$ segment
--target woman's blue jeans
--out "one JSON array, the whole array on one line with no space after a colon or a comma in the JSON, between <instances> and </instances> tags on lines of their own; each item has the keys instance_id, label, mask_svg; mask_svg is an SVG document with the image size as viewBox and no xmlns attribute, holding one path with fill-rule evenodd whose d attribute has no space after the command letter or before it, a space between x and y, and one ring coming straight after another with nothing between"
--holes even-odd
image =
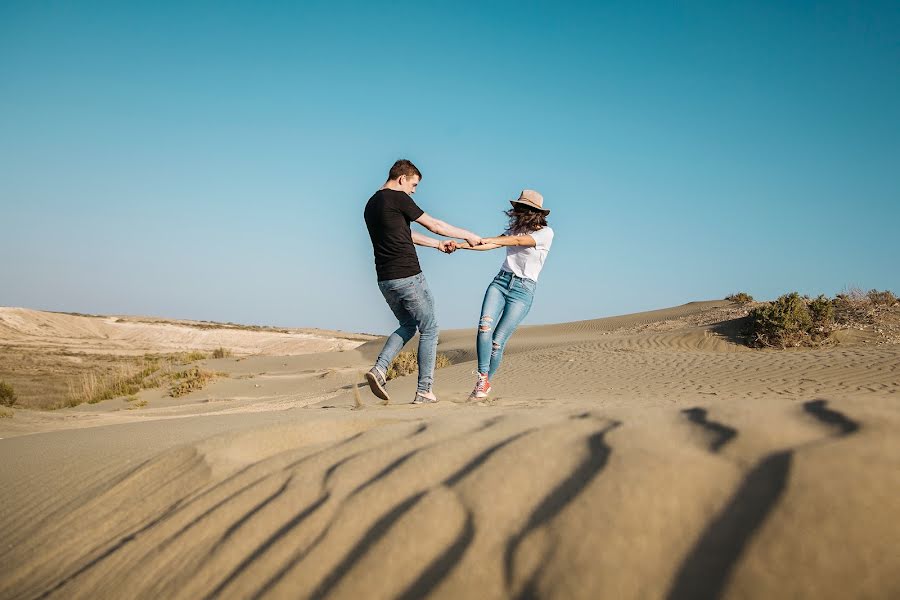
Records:
<instances>
[{"instance_id":1,"label":"woman's blue jeans","mask_svg":"<svg viewBox=\"0 0 900 600\"><path fill-rule=\"evenodd\" d=\"M423 273L409 277L378 282L379 288L400 325L388 338L376 362L376 366L385 374L391 363L404 346L415 334L418 328L420 336L418 351L418 381L417 392L428 392L432 389L439 330L435 314L433 297L429 289Z\"/></svg>"},{"instance_id":2,"label":"woman's blue jeans","mask_svg":"<svg viewBox=\"0 0 900 600\"><path fill-rule=\"evenodd\" d=\"M491 379L499 368L505 346L511 335L528 313L531 307L537 283L529 279L519 277L510 272L501 270L486 290L482 306L476 342L479 373L488 373Z\"/></svg>"}]
</instances>

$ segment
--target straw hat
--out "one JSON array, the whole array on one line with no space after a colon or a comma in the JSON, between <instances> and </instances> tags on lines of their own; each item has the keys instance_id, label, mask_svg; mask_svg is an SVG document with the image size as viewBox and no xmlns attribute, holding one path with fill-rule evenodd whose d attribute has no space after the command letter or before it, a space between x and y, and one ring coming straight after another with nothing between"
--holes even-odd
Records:
<instances>
[{"instance_id":1,"label":"straw hat","mask_svg":"<svg viewBox=\"0 0 900 600\"><path fill-rule=\"evenodd\" d=\"M536 191L526 189L521 192L518 199L509 201L515 209L516 204L520 204L536 210L542 212L545 216L550 214L550 209L543 209L543 196Z\"/></svg>"}]
</instances>

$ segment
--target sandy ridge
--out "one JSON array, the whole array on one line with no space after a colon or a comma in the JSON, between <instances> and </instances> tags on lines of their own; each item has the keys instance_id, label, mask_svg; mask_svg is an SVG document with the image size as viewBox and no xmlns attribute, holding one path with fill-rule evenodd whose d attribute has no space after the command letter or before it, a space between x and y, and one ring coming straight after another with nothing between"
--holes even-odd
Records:
<instances>
[{"instance_id":1,"label":"sandy ridge","mask_svg":"<svg viewBox=\"0 0 900 600\"><path fill-rule=\"evenodd\" d=\"M406 405L416 387L412 376L388 384L395 404L381 408L363 387L364 409L354 411L354 391L379 342L342 352L209 363L233 374L180 404L150 408L139 417L111 412L107 426L56 431L0 440L0 493L4 572L0 597L111 597L127 589L136 597L505 598L890 597L900 591L898 496L900 485L900 408L900 347L857 341L815 351L750 351L734 344L728 333L738 315L719 303L699 303L666 311L577 324L527 327L517 333L489 403L465 404L471 383L473 330L442 332L441 351L453 354L456 364L438 372L437 394L445 401L429 408Z\"/></svg>"}]
</instances>

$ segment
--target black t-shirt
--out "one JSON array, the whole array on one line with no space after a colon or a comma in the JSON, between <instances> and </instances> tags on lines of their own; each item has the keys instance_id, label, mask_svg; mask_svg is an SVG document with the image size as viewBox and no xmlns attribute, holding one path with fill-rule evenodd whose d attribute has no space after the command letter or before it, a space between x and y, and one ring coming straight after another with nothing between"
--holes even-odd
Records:
<instances>
[{"instance_id":1,"label":"black t-shirt","mask_svg":"<svg viewBox=\"0 0 900 600\"><path fill-rule=\"evenodd\" d=\"M410 222L415 221L424 213L405 192L383 189L376 192L368 201L364 213L366 223L373 246L378 281L392 280L413 276L421 272L410 229Z\"/></svg>"}]
</instances>

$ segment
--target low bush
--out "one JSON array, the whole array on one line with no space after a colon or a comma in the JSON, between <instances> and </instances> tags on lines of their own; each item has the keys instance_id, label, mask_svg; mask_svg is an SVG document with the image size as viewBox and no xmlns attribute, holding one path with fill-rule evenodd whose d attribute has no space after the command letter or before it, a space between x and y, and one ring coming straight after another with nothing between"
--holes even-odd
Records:
<instances>
[{"instance_id":1,"label":"low bush","mask_svg":"<svg viewBox=\"0 0 900 600\"><path fill-rule=\"evenodd\" d=\"M897 297L890 290L880 291L874 289L867 292L855 288L837 295L833 302L834 308L834 320L839 325L847 327L857 327L874 324L879 317L894 310L899 306Z\"/></svg>"},{"instance_id":2,"label":"low bush","mask_svg":"<svg viewBox=\"0 0 900 600\"><path fill-rule=\"evenodd\" d=\"M766 303L751 310L748 316L749 321L748 330L749 345L756 347L766 347L781 348L817 345L829 336L832 330L834 310L830 300L824 296L811 300L794 292L782 296L773 302Z\"/></svg>"},{"instance_id":3,"label":"low bush","mask_svg":"<svg viewBox=\"0 0 900 600\"><path fill-rule=\"evenodd\" d=\"M834 323L834 307L832 301L824 295L820 295L815 299L808 301L808 308L810 316L812 320L812 325L816 333L827 335L832 330Z\"/></svg>"},{"instance_id":4,"label":"low bush","mask_svg":"<svg viewBox=\"0 0 900 600\"><path fill-rule=\"evenodd\" d=\"M860 290L850 290L849 292L837 294L833 302L835 310L835 319L840 325L863 324L868 324L872 322L874 318L874 313L871 309L871 301Z\"/></svg>"},{"instance_id":5,"label":"low bush","mask_svg":"<svg viewBox=\"0 0 900 600\"><path fill-rule=\"evenodd\" d=\"M837 295L833 300L821 295L814 299L794 293L785 294L773 302L768 302L753 308L748 315L747 338L749 346L781 348L804 346L818 346L832 338L833 331L849 329L878 331L884 340L895 340L896 327L900 316L900 301L891 291L872 290L865 292L857 288L852 288Z\"/></svg>"},{"instance_id":6,"label":"low bush","mask_svg":"<svg viewBox=\"0 0 900 600\"><path fill-rule=\"evenodd\" d=\"M753 297L745 292L737 292L739 293L731 294L724 299L726 300L737 303L743 304L753 302Z\"/></svg>"},{"instance_id":7,"label":"low bush","mask_svg":"<svg viewBox=\"0 0 900 600\"><path fill-rule=\"evenodd\" d=\"M390 366L386 375L386 380L390 380L416 372L418 367L417 362L417 352L404 352L399 353ZM452 364L448 357L443 354L439 353L436 355L435 368L442 368Z\"/></svg>"},{"instance_id":8,"label":"low bush","mask_svg":"<svg viewBox=\"0 0 900 600\"><path fill-rule=\"evenodd\" d=\"M4 381L0 380L0 405L10 407L16 405L17 398L14 390L12 386Z\"/></svg>"},{"instance_id":9,"label":"low bush","mask_svg":"<svg viewBox=\"0 0 900 600\"><path fill-rule=\"evenodd\" d=\"M870 302L875 306L879 306L892 307L897 304L898 299L890 290L880 291L872 289L866 295Z\"/></svg>"}]
</instances>

